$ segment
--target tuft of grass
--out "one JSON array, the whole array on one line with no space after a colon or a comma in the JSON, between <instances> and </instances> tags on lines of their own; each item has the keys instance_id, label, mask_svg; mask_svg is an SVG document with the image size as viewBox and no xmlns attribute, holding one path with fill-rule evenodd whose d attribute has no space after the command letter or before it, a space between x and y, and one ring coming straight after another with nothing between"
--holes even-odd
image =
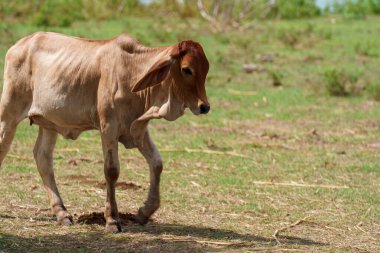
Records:
<instances>
[{"instance_id":1,"label":"tuft of grass","mask_svg":"<svg viewBox=\"0 0 380 253\"><path fill-rule=\"evenodd\" d=\"M300 41L302 36L302 32L300 32L300 30L291 29L287 29L285 30L279 30L277 34L278 39L285 45L289 47L294 48Z\"/></svg>"},{"instance_id":2,"label":"tuft of grass","mask_svg":"<svg viewBox=\"0 0 380 253\"><path fill-rule=\"evenodd\" d=\"M328 40L332 38L331 32L325 29L320 28L316 29L313 23L309 22L301 25L295 25L277 28L276 36L284 45L292 49L301 48L310 48L315 47L317 43L324 39Z\"/></svg>"},{"instance_id":3,"label":"tuft of grass","mask_svg":"<svg viewBox=\"0 0 380 253\"><path fill-rule=\"evenodd\" d=\"M364 42L359 42L355 44L354 48L356 53L359 55L371 57L378 57L379 55L378 56L377 48L378 46L373 43L366 41Z\"/></svg>"},{"instance_id":4,"label":"tuft of grass","mask_svg":"<svg viewBox=\"0 0 380 253\"><path fill-rule=\"evenodd\" d=\"M324 77L326 81L326 87L329 94L335 96L345 96L349 95L348 89L347 89L345 76L340 72L339 72L335 69L331 70L329 70L325 71L324 76Z\"/></svg>"},{"instance_id":5,"label":"tuft of grass","mask_svg":"<svg viewBox=\"0 0 380 253\"><path fill-rule=\"evenodd\" d=\"M273 70L269 72L269 74L272 80L272 85L276 87L281 86L283 85L282 78L283 78L283 74L279 71L277 70Z\"/></svg>"},{"instance_id":6,"label":"tuft of grass","mask_svg":"<svg viewBox=\"0 0 380 253\"><path fill-rule=\"evenodd\" d=\"M380 101L380 82L378 81L374 81L370 83L366 89L367 92L370 98L374 99L376 101Z\"/></svg>"},{"instance_id":7,"label":"tuft of grass","mask_svg":"<svg viewBox=\"0 0 380 253\"><path fill-rule=\"evenodd\" d=\"M362 92L363 88L358 85L358 81L360 76L360 74L356 72L348 72L344 70L340 69L339 70L334 68L335 69L329 69L324 72L324 76L326 84L326 88L329 94L333 96L348 96L357 95Z\"/></svg>"},{"instance_id":8,"label":"tuft of grass","mask_svg":"<svg viewBox=\"0 0 380 253\"><path fill-rule=\"evenodd\" d=\"M363 165L362 170L370 173L376 173L380 174L380 167L379 165L375 165L369 164L371 165Z\"/></svg>"}]
</instances>

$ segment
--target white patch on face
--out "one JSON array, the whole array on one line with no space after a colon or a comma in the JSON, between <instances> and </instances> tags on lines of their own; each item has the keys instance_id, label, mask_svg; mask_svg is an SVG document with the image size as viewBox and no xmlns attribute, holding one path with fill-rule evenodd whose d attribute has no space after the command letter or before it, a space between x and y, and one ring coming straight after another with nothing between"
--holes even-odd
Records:
<instances>
[{"instance_id":1,"label":"white patch on face","mask_svg":"<svg viewBox=\"0 0 380 253\"><path fill-rule=\"evenodd\" d=\"M169 101L162 105L159 111L159 115L169 121L173 121L175 120L184 114L184 111L185 107L183 103L179 104L180 103L173 103L173 101L170 101L169 99Z\"/></svg>"},{"instance_id":2,"label":"white patch on face","mask_svg":"<svg viewBox=\"0 0 380 253\"><path fill-rule=\"evenodd\" d=\"M178 100L174 95L171 88L169 90L169 94L168 99L160 108L159 113L160 117L167 119L165 120L173 121L175 120L184 114L185 106L184 102Z\"/></svg>"}]
</instances>

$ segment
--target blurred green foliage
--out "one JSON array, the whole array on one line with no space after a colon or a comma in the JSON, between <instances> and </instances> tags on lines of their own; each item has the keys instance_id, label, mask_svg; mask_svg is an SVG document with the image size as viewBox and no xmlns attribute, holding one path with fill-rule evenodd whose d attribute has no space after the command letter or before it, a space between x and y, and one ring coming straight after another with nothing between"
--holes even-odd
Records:
<instances>
[{"instance_id":1,"label":"blurred green foliage","mask_svg":"<svg viewBox=\"0 0 380 253\"><path fill-rule=\"evenodd\" d=\"M43 26L58 26L65 27L70 26L73 22L81 20L93 20L116 19L128 15L135 14L137 15L143 13L144 5L138 0L107 0L109 1L96 0L16 0L11 1L0 1L0 19L6 21L22 21L30 23L34 25Z\"/></svg>"},{"instance_id":2,"label":"blurred green foliage","mask_svg":"<svg viewBox=\"0 0 380 253\"><path fill-rule=\"evenodd\" d=\"M377 15L380 14L380 0L347 0L343 1L335 0L331 8L331 11L335 13L342 14L344 17L349 18L363 18L367 15L373 14Z\"/></svg>"},{"instance_id":3,"label":"blurred green foliage","mask_svg":"<svg viewBox=\"0 0 380 253\"><path fill-rule=\"evenodd\" d=\"M78 20L84 19L84 15L81 11L83 8L83 2L72 0L46 0L40 7L38 11L34 15L32 21L35 25L42 26L70 26L73 21Z\"/></svg>"},{"instance_id":4,"label":"blurred green foliage","mask_svg":"<svg viewBox=\"0 0 380 253\"><path fill-rule=\"evenodd\" d=\"M278 0L275 5L272 12L273 12L273 16L283 19L290 19L305 18L318 16L321 14L321 10L316 6L315 0Z\"/></svg>"},{"instance_id":5,"label":"blurred green foliage","mask_svg":"<svg viewBox=\"0 0 380 253\"><path fill-rule=\"evenodd\" d=\"M146 4L139 0L109 0L105 1L101 0L15 0L11 1L0 1L0 19L4 21L21 21L33 24L39 26L55 26L66 27L79 20L97 20L116 19L128 16L151 16L160 17L178 16L182 18L197 17L201 16L196 0L156 0ZM279 0L275 1L261 0L255 1L254 3L248 0L232 0L228 1L220 0L201 0L207 12L208 11L210 16L219 15L223 17L230 16L230 23L237 22L241 25L243 19L246 21L260 19L295 19L316 17L323 14L336 13L341 14L347 18L363 18L367 15L371 14L380 14L380 0L337 0L323 12L317 6L315 0Z\"/></svg>"}]
</instances>

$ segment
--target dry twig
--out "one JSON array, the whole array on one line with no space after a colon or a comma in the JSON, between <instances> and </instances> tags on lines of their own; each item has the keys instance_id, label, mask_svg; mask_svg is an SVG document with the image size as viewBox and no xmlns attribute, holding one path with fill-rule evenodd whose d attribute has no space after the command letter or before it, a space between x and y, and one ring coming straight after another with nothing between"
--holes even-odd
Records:
<instances>
[{"instance_id":1,"label":"dry twig","mask_svg":"<svg viewBox=\"0 0 380 253\"><path fill-rule=\"evenodd\" d=\"M213 25L216 30L220 31L220 28L218 23L215 18L208 14L203 4L202 0L198 0L197 3L198 8L202 17L208 21Z\"/></svg>"},{"instance_id":2,"label":"dry twig","mask_svg":"<svg viewBox=\"0 0 380 253\"><path fill-rule=\"evenodd\" d=\"M186 148L182 149L162 149L159 151L164 152L177 152L196 153L202 153L218 155L224 155L237 157L253 159L249 156L245 155L236 153L236 152L229 151L223 152L225 151L220 151L204 149L193 149Z\"/></svg>"},{"instance_id":3,"label":"dry twig","mask_svg":"<svg viewBox=\"0 0 380 253\"><path fill-rule=\"evenodd\" d=\"M259 181L254 181L253 183L257 185L267 185L276 186L295 187L316 188L338 189L349 189L349 187L345 185L341 186L337 185L328 185L310 184L305 184L293 182L281 182L275 183L277 182Z\"/></svg>"},{"instance_id":4,"label":"dry twig","mask_svg":"<svg viewBox=\"0 0 380 253\"><path fill-rule=\"evenodd\" d=\"M252 96L257 95L257 92L253 91L240 91L238 90L230 89L227 91L231 94L237 95Z\"/></svg>"},{"instance_id":5,"label":"dry twig","mask_svg":"<svg viewBox=\"0 0 380 253\"><path fill-rule=\"evenodd\" d=\"M55 149L56 152L74 152L78 153L81 151L77 148L65 148L63 149Z\"/></svg>"},{"instance_id":6,"label":"dry twig","mask_svg":"<svg viewBox=\"0 0 380 253\"><path fill-rule=\"evenodd\" d=\"M209 244L221 246L249 246L253 245L252 243L231 241L232 242L220 241L212 241L206 240L188 239L179 238L168 236L166 236L160 239L173 241L180 242L194 242L202 244Z\"/></svg>"},{"instance_id":7,"label":"dry twig","mask_svg":"<svg viewBox=\"0 0 380 253\"><path fill-rule=\"evenodd\" d=\"M7 157L16 158L16 159L25 160L34 160L34 158L30 157L21 156L12 154L8 154Z\"/></svg>"},{"instance_id":8,"label":"dry twig","mask_svg":"<svg viewBox=\"0 0 380 253\"><path fill-rule=\"evenodd\" d=\"M273 235L273 237L279 245L280 243L281 245L281 243L277 237L281 231L282 232L283 232L300 224L304 222L311 217L312 217L312 215L308 215L310 216L307 216L293 223L288 226L278 229L276 229Z\"/></svg>"},{"instance_id":9,"label":"dry twig","mask_svg":"<svg viewBox=\"0 0 380 253\"><path fill-rule=\"evenodd\" d=\"M297 150L296 148L289 146L285 144L264 144L263 147L270 148L281 148L289 150Z\"/></svg>"}]
</instances>

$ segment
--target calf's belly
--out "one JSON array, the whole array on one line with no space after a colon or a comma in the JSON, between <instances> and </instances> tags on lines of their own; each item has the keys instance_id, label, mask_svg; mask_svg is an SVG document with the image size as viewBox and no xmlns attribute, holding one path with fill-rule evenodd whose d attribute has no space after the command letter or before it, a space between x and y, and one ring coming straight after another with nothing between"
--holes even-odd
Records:
<instances>
[{"instance_id":1,"label":"calf's belly","mask_svg":"<svg viewBox=\"0 0 380 253\"><path fill-rule=\"evenodd\" d=\"M57 132L67 139L71 139L73 140L77 139L80 134L84 131L88 130L95 129L95 127L89 125L85 125L74 127L70 127L60 126L40 115L31 115L29 116L30 122L31 124L35 124L40 126L46 129L51 130Z\"/></svg>"}]
</instances>

